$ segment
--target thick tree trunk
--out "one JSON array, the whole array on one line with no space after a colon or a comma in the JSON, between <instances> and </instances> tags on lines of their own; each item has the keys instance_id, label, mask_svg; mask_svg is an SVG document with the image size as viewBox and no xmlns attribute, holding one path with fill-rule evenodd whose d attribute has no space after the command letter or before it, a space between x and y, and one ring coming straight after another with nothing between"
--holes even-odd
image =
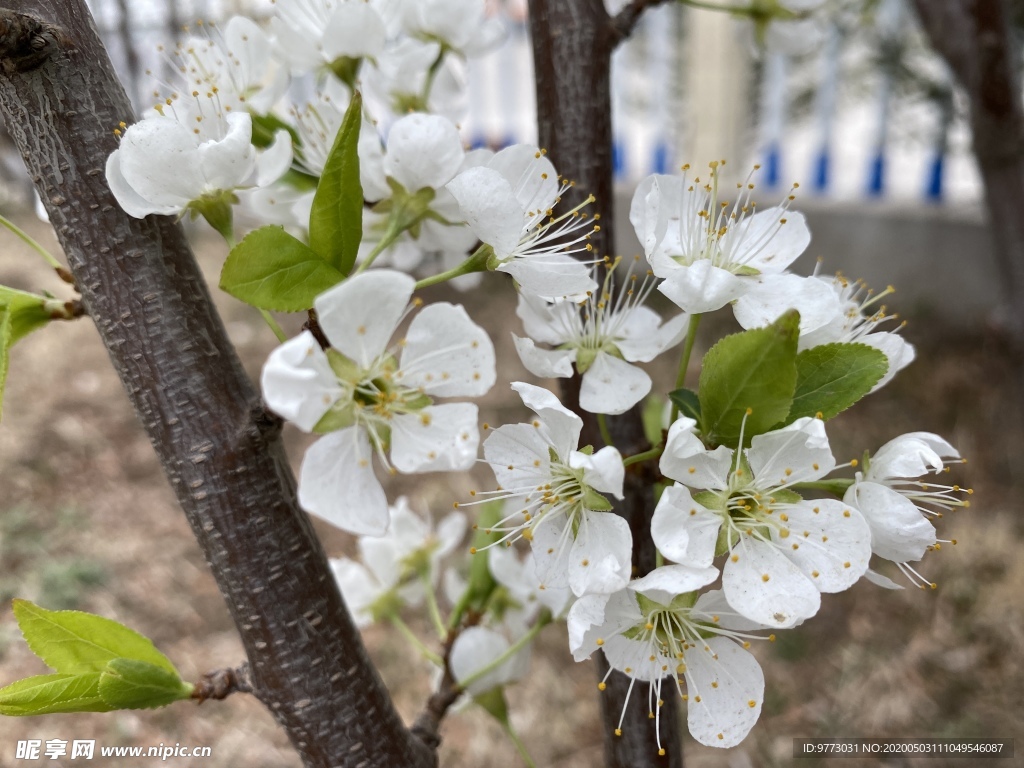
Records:
<instances>
[{"instance_id":1,"label":"thick tree trunk","mask_svg":"<svg viewBox=\"0 0 1024 768\"><path fill-rule=\"evenodd\" d=\"M297 507L293 478L274 423L263 414L258 394L236 358L181 229L168 217L133 219L121 211L107 187L103 164L117 143L112 132L121 120L132 120L131 106L116 79L83 0L25 0L16 10L0 9L0 105L51 218L89 312L203 550L236 623L250 661L255 692L283 726L307 766L434 766L437 756L403 726L346 610L320 545L306 515Z\"/></svg>"},{"instance_id":2,"label":"thick tree trunk","mask_svg":"<svg viewBox=\"0 0 1024 768\"><path fill-rule=\"evenodd\" d=\"M601 231L592 238L595 256L610 255L614 243L612 227L614 216L610 81L610 57L617 42L630 28L640 10L653 2L634 3L628 21L623 15L615 25L606 13L602 0L530 0L530 20L536 78L539 140L562 177L577 182L563 203L571 207L591 193L597 198L593 210L601 215ZM636 685L618 736L614 736L629 688L629 677L614 671L601 698L606 764L610 768L681 768L683 763L677 698L669 696L660 711L661 745L667 753L659 756L655 720L650 719L646 685ZM625 499L616 509L629 522L633 537L635 575L642 575L655 568L655 550L649 531L654 505L652 468L644 464L631 466L626 476ZM638 409L608 420L616 446L626 455L648 449ZM578 411L579 378L575 377L564 388L563 397L568 407ZM596 420L587 416L581 442L601 446ZM600 679L608 669L602 653L595 654Z\"/></svg>"},{"instance_id":3,"label":"thick tree trunk","mask_svg":"<svg viewBox=\"0 0 1024 768\"><path fill-rule=\"evenodd\" d=\"M1019 345L1024 345L1024 107L1021 96L1020 53L1011 23L1015 0L915 0L917 12L934 47L945 59L968 95L974 151L981 171L997 259L1003 279L1004 322Z\"/></svg>"}]
</instances>

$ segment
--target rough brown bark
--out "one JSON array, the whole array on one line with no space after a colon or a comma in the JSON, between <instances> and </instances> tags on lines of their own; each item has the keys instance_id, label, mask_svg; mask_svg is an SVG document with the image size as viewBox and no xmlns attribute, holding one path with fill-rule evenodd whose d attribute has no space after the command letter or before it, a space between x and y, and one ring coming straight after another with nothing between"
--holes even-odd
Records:
<instances>
[{"instance_id":1,"label":"rough brown bark","mask_svg":"<svg viewBox=\"0 0 1024 768\"><path fill-rule=\"evenodd\" d=\"M916 9L933 46L946 60L969 99L973 146L982 176L998 265L1002 274L1005 323L1018 344L1024 344L1024 107L1021 96L1020 54L1010 22L1015 0L915 0Z\"/></svg>"},{"instance_id":2,"label":"rough brown bark","mask_svg":"<svg viewBox=\"0 0 1024 768\"><path fill-rule=\"evenodd\" d=\"M309 520L296 504L293 477L274 423L261 410L258 394L243 370L211 302L206 285L180 228L168 217L130 218L118 207L105 183L104 162L116 145L112 129L132 116L131 106L116 79L83 0L26 0L12 10L0 8L0 105L48 211L88 309L226 599L249 657L252 689L276 717L308 766L434 766L437 756L404 727L354 628Z\"/></svg>"},{"instance_id":3,"label":"rough brown bark","mask_svg":"<svg viewBox=\"0 0 1024 768\"><path fill-rule=\"evenodd\" d=\"M629 32L642 9L657 2L638 0L613 22L608 15L601 0L529 0L530 20L536 79L539 139L560 174L576 182L564 203L574 205L591 193L597 198L593 208L601 217L601 230L591 240L597 255L611 255L614 217L610 81L610 58L616 43ZM607 768L681 768L683 763L677 698L668 696L660 713L661 743L667 754L659 756L655 721L649 718L646 685L635 686L619 736L614 735L627 695L630 679L614 671L601 698L605 738L605 760ZM650 534L650 520L654 509L652 466L642 464L631 466L626 478L625 499L615 510L628 521L633 535L633 558L635 575L642 575L655 568L655 549ZM616 446L626 455L648 449L638 408L607 421ZM577 376L562 390L566 405L578 411L579 381ZM595 419L586 414L582 443L601 444ZM595 654L600 679L608 669L602 653Z\"/></svg>"}]
</instances>

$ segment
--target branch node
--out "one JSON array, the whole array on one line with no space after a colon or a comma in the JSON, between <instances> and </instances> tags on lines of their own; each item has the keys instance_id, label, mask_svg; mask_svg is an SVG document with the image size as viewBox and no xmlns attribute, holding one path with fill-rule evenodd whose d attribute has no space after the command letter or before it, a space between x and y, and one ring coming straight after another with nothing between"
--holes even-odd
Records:
<instances>
[{"instance_id":1,"label":"branch node","mask_svg":"<svg viewBox=\"0 0 1024 768\"><path fill-rule=\"evenodd\" d=\"M63 47L70 47L70 38L59 28L45 23L31 16L4 8L0 8L0 71L8 75L29 71L38 67Z\"/></svg>"},{"instance_id":2,"label":"branch node","mask_svg":"<svg viewBox=\"0 0 1024 768\"><path fill-rule=\"evenodd\" d=\"M234 669L228 668L205 673L195 685L191 698L196 700L199 705L208 700L223 700L233 693L253 693L249 664L247 662Z\"/></svg>"}]
</instances>

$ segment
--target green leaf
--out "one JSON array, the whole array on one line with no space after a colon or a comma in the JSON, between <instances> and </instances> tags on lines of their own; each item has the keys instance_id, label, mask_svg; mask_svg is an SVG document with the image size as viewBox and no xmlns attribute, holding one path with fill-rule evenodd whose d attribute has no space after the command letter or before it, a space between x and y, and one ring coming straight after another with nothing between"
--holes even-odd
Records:
<instances>
[{"instance_id":1,"label":"green leaf","mask_svg":"<svg viewBox=\"0 0 1024 768\"><path fill-rule=\"evenodd\" d=\"M799 314L791 309L769 326L728 336L719 341L704 357L699 384L699 399L703 437L708 443L737 447L745 414L750 410L744 433L744 444L748 446L751 437L768 431L789 415L797 378L796 362L799 331Z\"/></svg>"},{"instance_id":2,"label":"green leaf","mask_svg":"<svg viewBox=\"0 0 1024 768\"><path fill-rule=\"evenodd\" d=\"M669 393L669 397L671 401L677 408L680 414L693 419L699 423L701 420L701 411L700 402L697 393L685 388L682 388Z\"/></svg>"},{"instance_id":3,"label":"green leaf","mask_svg":"<svg viewBox=\"0 0 1024 768\"><path fill-rule=\"evenodd\" d=\"M9 369L10 349L17 341L51 321L51 317L45 306L46 298L0 286L0 417L2 415L3 394Z\"/></svg>"},{"instance_id":4,"label":"green leaf","mask_svg":"<svg viewBox=\"0 0 1024 768\"><path fill-rule=\"evenodd\" d=\"M119 658L127 658L142 661L163 669L177 677L177 671L169 659L156 649L150 640L131 629L113 620L79 611L49 611L25 600L15 599L13 603L14 615L30 649L49 666L59 673L74 675L103 672L110 661Z\"/></svg>"},{"instance_id":5,"label":"green leaf","mask_svg":"<svg viewBox=\"0 0 1024 768\"><path fill-rule=\"evenodd\" d=\"M871 391L888 369L888 360L882 351L861 343L831 343L803 351L796 357L797 381L793 402L786 422L790 423L801 417L821 415L823 419L828 420L845 410Z\"/></svg>"},{"instance_id":6,"label":"green leaf","mask_svg":"<svg viewBox=\"0 0 1024 768\"><path fill-rule=\"evenodd\" d=\"M0 715L11 716L21 716L57 713L90 712L107 712L115 708L106 703L99 693L101 672L91 672L83 674L57 674L34 676L19 681L0 689Z\"/></svg>"},{"instance_id":7,"label":"green leaf","mask_svg":"<svg viewBox=\"0 0 1024 768\"><path fill-rule=\"evenodd\" d=\"M226 292L251 305L264 310L295 312L310 309L316 296L344 280L344 275L325 261L310 248L278 226L266 226L251 232L231 250L221 273L220 286Z\"/></svg>"},{"instance_id":8,"label":"green leaf","mask_svg":"<svg viewBox=\"0 0 1024 768\"><path fill-rule=\"evenodd\" d=\"M165 706L176 701L190 698L194 687L182 681L176 672L172 673L159 666L135 659L119 658L110 661L99 679L99 693L103 701L113 709L130 709L153 708Z\"/></svg>"},{"instance_id":9,"label":"green leaf","mask_svg":"<svg viewBox=\"0 0 1024 768\"><path fill-rule=\"evenodd\" d=\"M356 90L349 105L318 184L314 198L309 223L309 242L313 251L344 275L348 274L354 265L362 234L363 193L360 181L357 148L362 119L360 93Z\"/></svg>"}]
</instances>

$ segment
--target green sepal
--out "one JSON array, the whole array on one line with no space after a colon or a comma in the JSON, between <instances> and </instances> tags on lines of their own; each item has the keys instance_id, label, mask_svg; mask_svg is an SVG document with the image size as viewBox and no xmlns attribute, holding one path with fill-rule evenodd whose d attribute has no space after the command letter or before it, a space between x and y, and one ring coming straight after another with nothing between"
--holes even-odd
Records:
<instances>
[{"instance_id":1,"label":"green sepal","mask_svg":"<svg viewBox=\"0 0 1024 768\"><path fill-rule=\"evenodd\" d=\"M575 362L578 373L581 375L587 372L594 362L599 351L591 348L578 348Z\"/></svg>"},{"instance_id":2,"label":"green sepal","mask_svg":"<svg viewBox=\"0 0 1024 768\"><path fill-rule=\"evenodd\" d=\"M861 343L830 343L805 350L796 356L797 378L793 402L785 423L790 423L801 417L814 417L818 415L825 420L831 419L867 395L888 370L888 359L882 351Z\"/></svg>"},{"instance_id":3,"label":"green sepal","mask_svg":"<svg viewBox=\"0 0 1024 768\"><path fill-rule=\"evenodd\" d=\"M362 237L363 195L359 173L358 143L362 120L362 97L356 90L348 107L319 181L313 201L309 223L309 247L326 262L343 275L349 274L355 262Z\"/></svg>"},{"instance_id":4,"label":"green sepal","mask_svg":"<svg viewBox=\"0 0 1024 768\"><path fill-rule=\"evenodd\" d=\"M91 712L107 712L116 708L107 704L99 694L100 671L80 674L54 674L34 676L20 680L0 689L0 716L27 716L60 713Z\"/></svg>"},{"instance_id":5,"label":"green sepal","mask_svg":"<svg viewBox=\"0 0 1024 768\"><path fill-rule=\"evenodd\" d=\"M669 398L676 407L680 415L688 417L694 420L699 424L701 421L701 410L700 401L697 393L685 388L680 388L669 393Z\"/></svg>"},{"instance_id":6,"label":"green sepal","mask_svg":"<svg viewBox=\"0 0 1024 768\"><path fill-rule=\"evenodd\" d=\"M612 503L603 495L588 486L584 486L583 497L582 502L585 509L593 511L604 512L611 511L613 507Z\"/></svg>"},{"instance_id":7,"label":"green sepal","mask_svg":"<svg viewBox=\"0 0 1024 768\"><path fill-rule=\"evenodd\" d=\"M509 726L508 708L504 693L504 688L499 685L487 691L473 696L474 702L486 711L500 723Z\"/></svg>"},{"instance_id":8,"label":"green sepal","mask_svg":"<svg viewBox=\"0 0 1024 768\"><path fill-rule=\"evenodd\" d=\"M799 331L799 314L791 309L769 326L727 336L718 342L704 357L698 390L701 413L701 430L708 447L720 444L735 448L748 446L752 437L769 431L786 418L792 405L797 376L796 360ZM744 446L739 446L741 428L745 419Z\"/></svg>"},{"instance_id":9,"label":"green sepal","mask_svg":"<svg viewBox=\"0 0 1024 768\"><path fill-rule=\"evenodd\" d=\"M110 661L117 658L129 658L147 662L177 676L177 672L170 660L153 645L152 641L135 631L111 619L79 611L49 611L26 600L16 599L12 602L14 615L30 650L55 671L65 674L79 674L89 672L102 672Z\"/></svg>"},{"instance_id":10,"label":"green sepal","mask_svg":"<svg viewBox=\"0 0 1024 768\"><path fill-rule=\"evenodd\" d=\"M328 348L326 352L329 364L333 371L340 380L348 382L357 383L362 377L362 370L358 364L340 352L333 348Z\"/></svg>"},{"instance_id":11,"label":"green sepal","mask_svg":"<svg viewBox=\"0 0 1024 768\"><path fill-rule=\"evenodd\" d=\"M260 114L250 113L252 125L252 133L251 142L256 148L264 149L272 145L278 132L282 130L286 131L291 137L293 149L297 156L301 156L301 137L296 129L275 115L271 114Z\"/></svg>"},{"instance_id":12,"label":"green sepal","mask_svg":"<svg viewBox=\"0 0 1024 768\"><path fill-rule=\"evenodd\" d=\"M98 689L102 700L112 709L138 709L163 707L180 700L190 699L194 686L182 681L176 672L169 672L164 668L138 659L118 658L110 661L100 676Z\"/></svg>"},{"instance_id":13,"label":"green sepal","mask_svg":"<svg viewBox=\"0 0 1024 768\"><path fill-rule=\"evenodd\" d=\"M312 430L313 434L323 435L353 426L355 423L355 405L352 403L348 403L343 407L339 408L335 407L331 408L314 426Z\"/></svg>"},{"instance_id":14,"label":"green sepal","mask_svg":"<svg viewBox=\"0 0 1024 768\"><path fill-rule=\"evenodd\" d=\"M231 250L221 272L220 287L226 292L246 303L261 309L274 311L295 312L311 309L318 295L344 280L344 275L324 260L313 250L279 226L269 225L253 231Z\"/></svg>"},{"instance_id":15,"label":"green sepal","mask_svg":"<svg viewBox=\"0 0 1024 768\"><path fill-rule=\"evenodd\" d=\"M192 219L201 215L209 224L215 230L230 244L234 239L233 218L233 206L239 202L237 197L232 191L226 190L209 194L191 202L186 209Z\"/></svg>"}]
</instances>

